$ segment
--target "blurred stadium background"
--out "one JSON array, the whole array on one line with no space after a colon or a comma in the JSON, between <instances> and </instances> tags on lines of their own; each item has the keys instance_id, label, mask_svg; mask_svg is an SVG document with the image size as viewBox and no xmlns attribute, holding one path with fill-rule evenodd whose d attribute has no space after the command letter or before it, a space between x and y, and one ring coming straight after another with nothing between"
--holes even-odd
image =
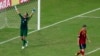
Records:
<instances>
[{"instance_id":1,"label":"blurred stadium background","mask_svg":"<svg viewBox=\"0 0 100 56\"><path fill-rule=\"evenodd\" d=\"M19 31L20 19L18 15L16 13L13 6L11 7L5 8L7 9L0 10L0 55L3 56L74 56L74 55L79 48L78 47L76 42L77 36L78 33L80 29L83 24L87 24L88 36L92 42L91 43L87 43L87 47L86 52L87 55L85 56L99 56L100 52L100 29L99 31L100 25L100 0L41 0L41 30L39 31L35 31L37 27L37 11L32 18L29 23L29 29L30 27L29 33L32 33L28 35L29 45L26 49L22 50L21 49L21 43L20 38L18 38L8 42L2 44L2 42L4 42L10 39L14 38L19 37ZM37 10L37 4L37 0L29 0L31 1L27 2L17 5L18 8L23 15L26 10L27 12L28 10L29 14L34 6L36 9ZM97 48L98 50L94 52L89 54L89 52L96 50ZM73 17L78 15L80 15L82 16L77 17ZM91 11L93 12L88 13L85 12ZM84 13L86 13L87 14L81 15ZM70 20L69 20L70 18L74 18ZM14 1L16 0L12 0ZM59 23L60 22L62 23Z\"/></svg>"}]
</instances>

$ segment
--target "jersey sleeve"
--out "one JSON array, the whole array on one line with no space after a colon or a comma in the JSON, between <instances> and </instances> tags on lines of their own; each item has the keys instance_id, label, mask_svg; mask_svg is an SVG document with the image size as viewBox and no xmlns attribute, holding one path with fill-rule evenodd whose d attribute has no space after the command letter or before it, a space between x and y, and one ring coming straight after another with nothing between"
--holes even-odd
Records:
<instances>
[{"instance_id":1,"label":"jersey sleeve","mask_svg":"<svg viewBox=\"0 0 100 56\"><path fill-rule=\"evenodd\" d=\"M24 18L23 17L19 12L18 16L19 14L20 18Z\"/></svg>"}]
</instances>

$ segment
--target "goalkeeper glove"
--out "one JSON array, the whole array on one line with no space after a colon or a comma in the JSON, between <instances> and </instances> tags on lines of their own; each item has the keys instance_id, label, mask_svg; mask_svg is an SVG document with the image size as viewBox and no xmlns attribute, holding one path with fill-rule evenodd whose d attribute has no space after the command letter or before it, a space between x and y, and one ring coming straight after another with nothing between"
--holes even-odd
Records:
<instances>
[{"instance_id":1,"label":"goalkeeper glove","mask_svg":"<svg viewBox=\"0 0 100 56\"><path fill-rule=\"evenodd\" d=\"M15 10L18 10L16 6L14 6Z\"/></svg>"},{"instance_id":2,"label":"goalkeeper glove","mask_svg":"<svg viewBox=\"0 0 100 56\"><path fill-rule=\"evenodd\" d=\"M32 13L36 12L35 11L34 7L32 10Z\"/></svg>"}]
</instances>

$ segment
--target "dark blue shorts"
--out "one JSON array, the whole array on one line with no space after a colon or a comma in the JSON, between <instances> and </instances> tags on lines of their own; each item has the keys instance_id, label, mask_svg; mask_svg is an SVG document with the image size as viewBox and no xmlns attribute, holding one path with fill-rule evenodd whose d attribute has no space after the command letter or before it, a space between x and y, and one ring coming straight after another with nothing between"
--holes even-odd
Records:
<instances>
[{"instance_id":1,"label":"dark blue shorts","mask_svg":"<svg viewBox=\"0 0 100 56\"><path fill-rule=\"evenodd\" d=\"M85 49L86 48L86 44L81 44L79 45L80 49Z\"/></svg>"}]
</instances>

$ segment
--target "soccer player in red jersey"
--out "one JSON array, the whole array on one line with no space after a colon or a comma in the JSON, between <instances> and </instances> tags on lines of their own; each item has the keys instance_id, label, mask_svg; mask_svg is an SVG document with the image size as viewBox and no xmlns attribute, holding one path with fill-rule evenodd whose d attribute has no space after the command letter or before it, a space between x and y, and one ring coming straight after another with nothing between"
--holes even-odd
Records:
<instances>
[{"instance_id":1,"label":"soccer player in red jersey","mask_svg":"<svg viewBox=\"0 0 100 56\"><path fill-rule=\"evenodd\" d=\"M79 35L77 40L78 46L79 44L80 49L77 53L76 56L77 56L81 54L83 56L85 56L85 52L86 44L86 40L88 40L87 36L87 32L86 27L88 26L84 25L83 24L81 31L80 29ZM90 42L90 41L89 40L89 42Z\"/></svg>"}]
</instances>

